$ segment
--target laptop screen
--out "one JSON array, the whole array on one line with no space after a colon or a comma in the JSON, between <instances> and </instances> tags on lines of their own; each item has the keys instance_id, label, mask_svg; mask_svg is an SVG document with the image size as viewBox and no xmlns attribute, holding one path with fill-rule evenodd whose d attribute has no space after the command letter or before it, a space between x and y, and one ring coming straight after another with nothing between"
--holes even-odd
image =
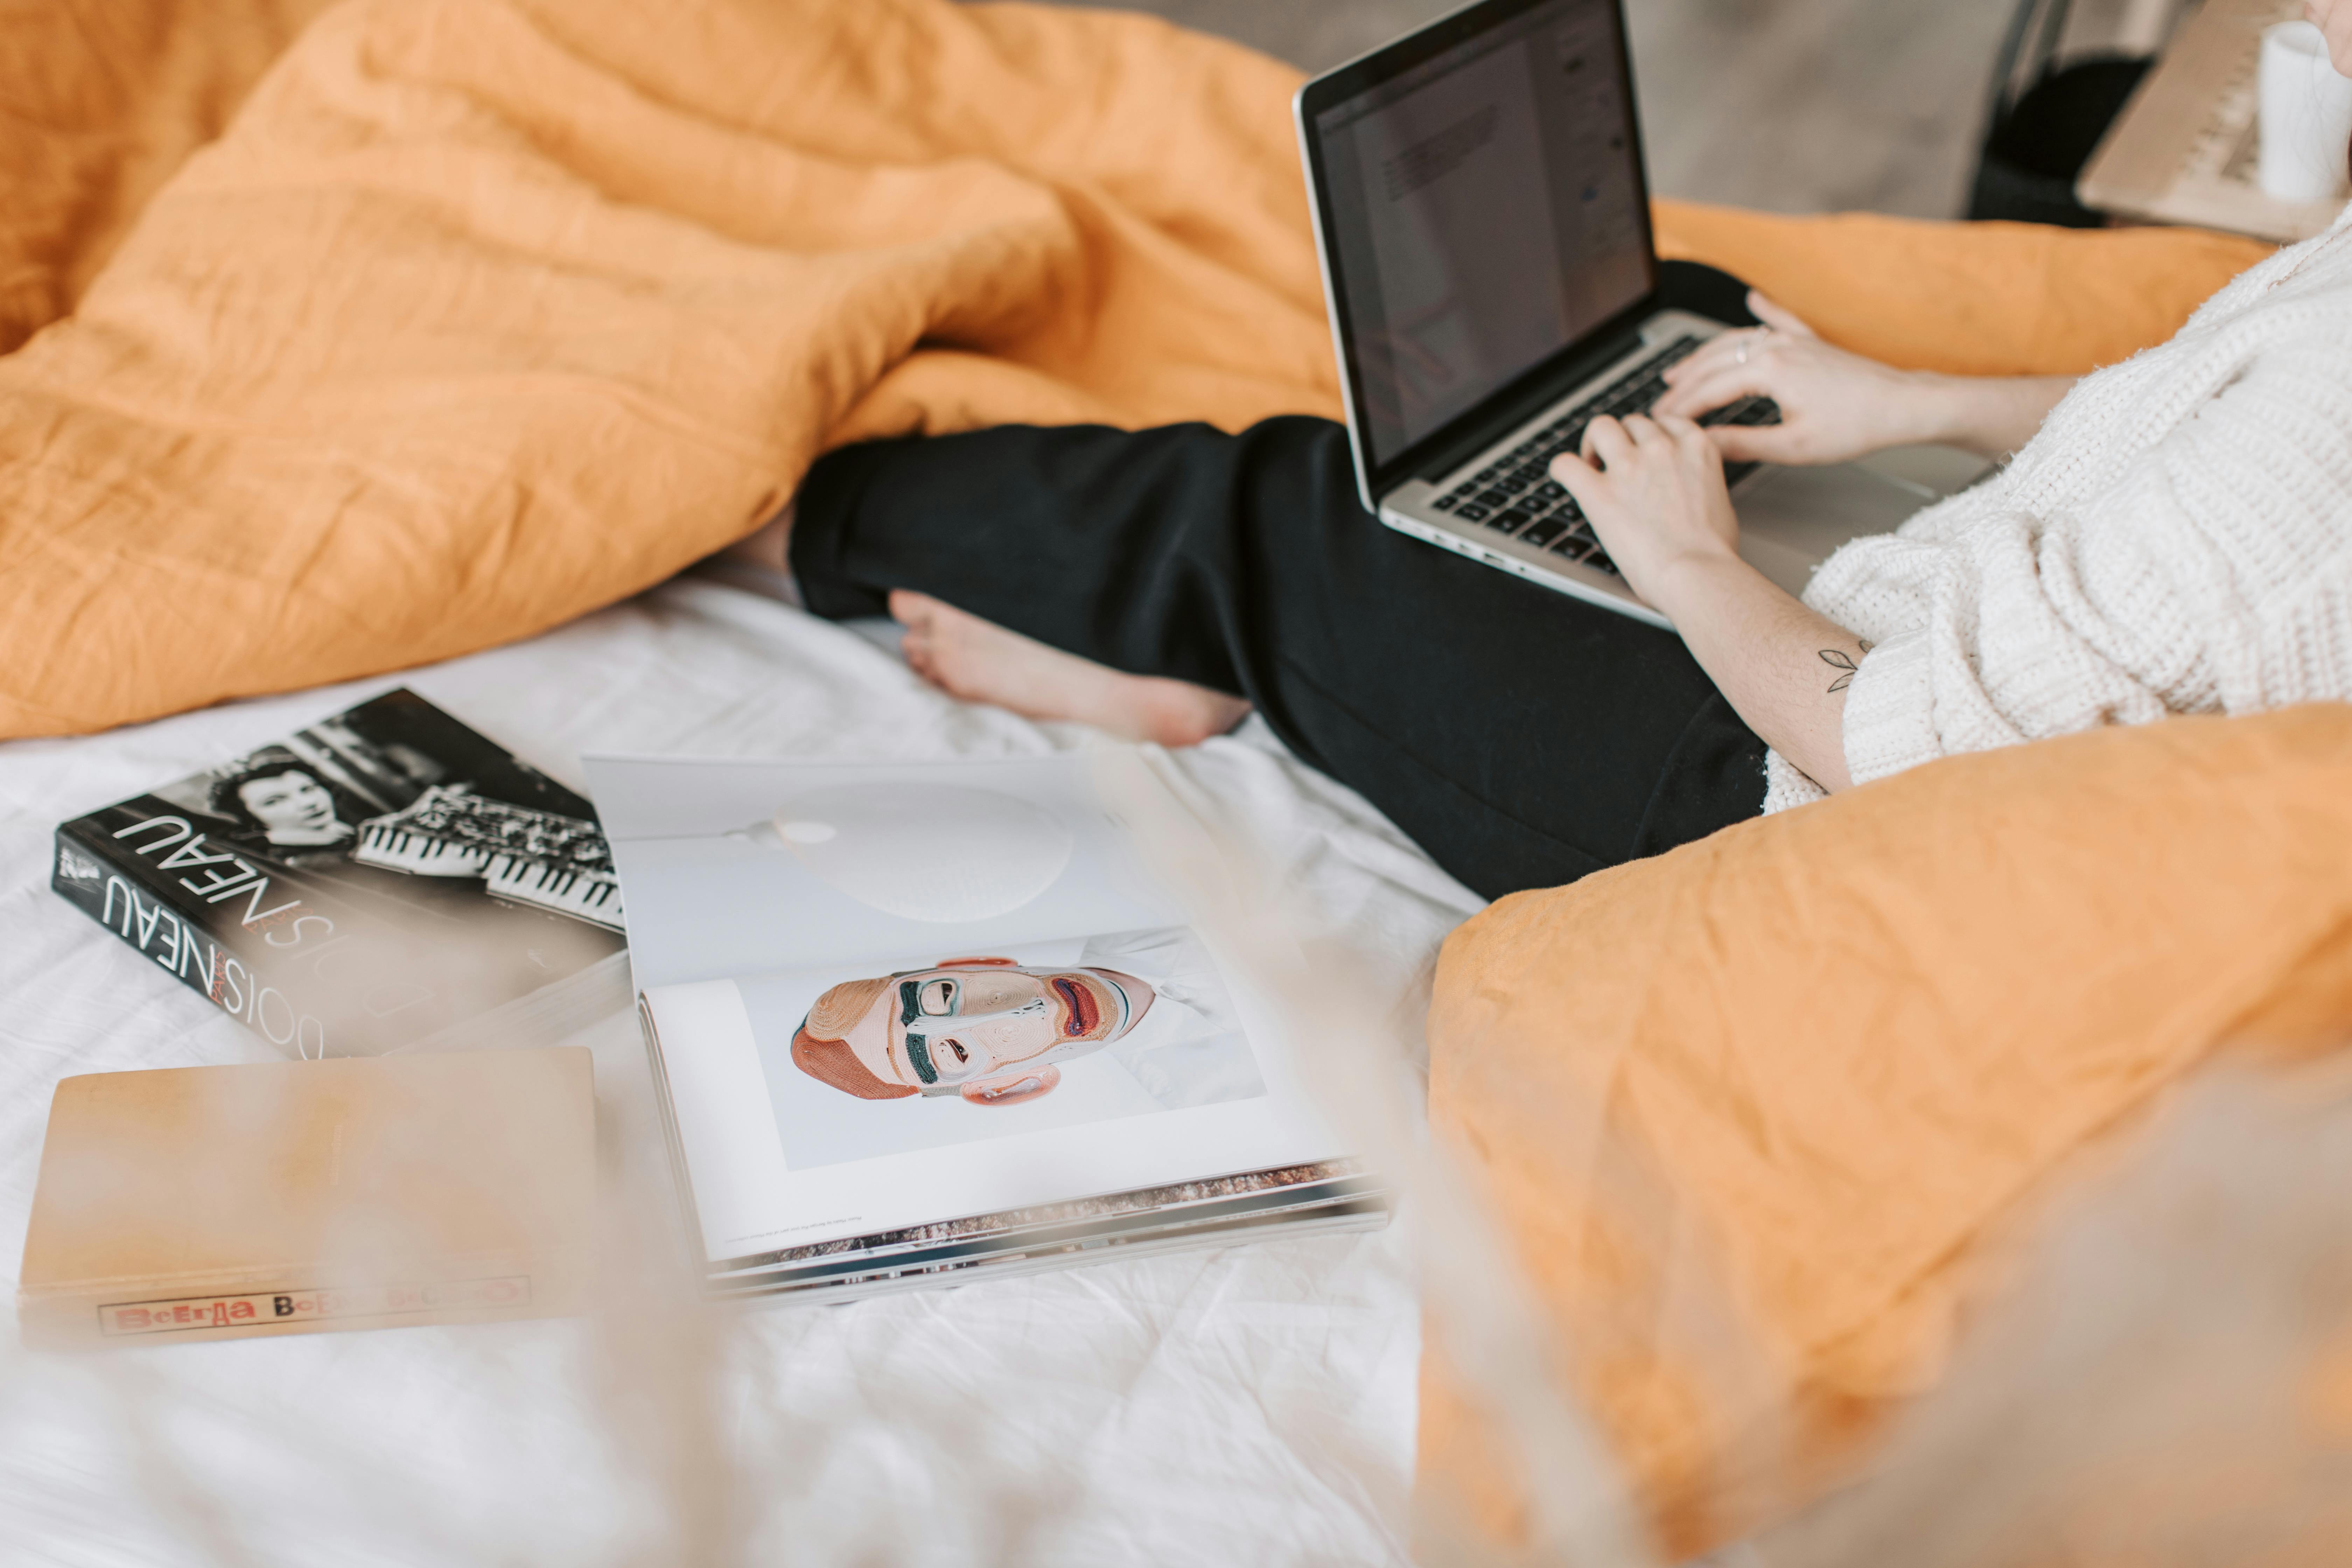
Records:
<instances>
[{"instance_id":1,"label":"laptop screen","mask_svg":"<svg viewBox=\"0 0 2352 1568\"><path fill-rule=\"evenodd\" d=\"M1326 235L1358 373L1357 415L1375 469L1645 296L1655 282L1618 0L1549 0L1313 117L1322 170Z\"/></svg>"}]
</instances>

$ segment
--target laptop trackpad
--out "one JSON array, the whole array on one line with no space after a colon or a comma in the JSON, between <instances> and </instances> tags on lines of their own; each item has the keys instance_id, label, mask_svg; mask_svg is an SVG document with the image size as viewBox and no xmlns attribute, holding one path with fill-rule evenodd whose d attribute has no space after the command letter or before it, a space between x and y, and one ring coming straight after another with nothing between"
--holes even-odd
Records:
<instances>
[{"instance_id":1,"label":"laptop trackpad","mask_svg":"<svg viewBox=\"0 0 2352 1568\"><path fill-rule=\"evenodd\" d=\"M1739 553L1769 579L1793 595L1802 594L1815 568L1842 544L1862 535L1891 531L1931 501L1921 491L1853 463L1830 468L1772 468L1761 472L1736 492L1736 505L1742 527Z\"/></svg>"}]
</instances>

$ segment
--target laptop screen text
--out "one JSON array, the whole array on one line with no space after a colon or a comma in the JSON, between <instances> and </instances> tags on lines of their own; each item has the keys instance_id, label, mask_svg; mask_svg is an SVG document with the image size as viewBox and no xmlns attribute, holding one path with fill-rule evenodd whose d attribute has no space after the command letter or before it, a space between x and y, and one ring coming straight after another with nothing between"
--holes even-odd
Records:
<instances>
[{"instance_id":1,"label":"laptop screen text","mask_svg":"<svg viewBox=\"0 0 2352 1568\"><path fill-rule=\"evenodd\" d=\"M1555 0L1316 117L1342 299L1360 378L1357 413L1373 466L1391 459L1640 299L1654 283L1629 89L1622 78L1618 0Z\"/></svg>"}]
</instances>

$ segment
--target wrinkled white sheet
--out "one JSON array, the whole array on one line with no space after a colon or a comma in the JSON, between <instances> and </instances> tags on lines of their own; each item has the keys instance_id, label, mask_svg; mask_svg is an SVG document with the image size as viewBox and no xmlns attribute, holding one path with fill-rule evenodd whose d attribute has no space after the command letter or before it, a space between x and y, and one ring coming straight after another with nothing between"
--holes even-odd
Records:
<instances>
[{"instance_id":1,"label":"wrinkled white sheet","mask_svg":"<svg viewBox=\"0 0 2352 1568\"><path fill-rule=\"evenodd\" d=\"M705 1337L689 1318L645 1336L580 1322L367 1331L49 1359L16 1350L13 1318L0 1342L0 1561L12 1564L351 1563L1382 1563L1402 1562L1420 1335L1395 1231L1374 1236L1263 1244L827 1307L730 1313ZM736 589L688 578L534 641L412 674L405 682L577 788L582 748L743 755L994 756L1075 743L1076 736L940 698L873 641ZM47 890L55 823L285 732L397 682L383 680L215 710L89 739L0 745L0 1249L13 1290L52 1085L72 1073L271 1058L269 1049ZM1423 994L1439 941L1476 902L1352 795L1300 766L1255 726L1181 756L1192 776L1234 807L1314 901ZM639 1167L655 1155L645 1067L632 1024L620 1018L594 1031L602 1136L617 1159Z\"/></svg>"}]
</instances>

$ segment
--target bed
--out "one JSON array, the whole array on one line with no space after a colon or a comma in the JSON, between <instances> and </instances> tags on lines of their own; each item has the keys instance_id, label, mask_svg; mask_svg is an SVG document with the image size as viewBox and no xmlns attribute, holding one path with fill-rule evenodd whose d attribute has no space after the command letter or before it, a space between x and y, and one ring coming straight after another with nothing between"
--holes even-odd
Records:
<instances>
[{"instance_id":1,"label":"bed","mask_svg":"<svg viewBox=\"0 0 2352 1568\"><path fill-rule=\"evenodd\" d=\"M581 750L868 756L992 755L1079 743L1077 734L950 702L914 679L877 628L831 626L690 564L760 526L818 450L855 439L1013 422L1130 424L1336 412L1338 398L1285 106L1296 75L1255 56L1130 16L913 0L350 0L298 37L318 0L146 0L147 34L114 37L129 0L58 0L100 78L73 157L139 141L118 123L134 65L194 108L145 157L77 184L73 246L0 225L0 1254L18 1257L51 1085L72 1073L266 1058L269 1048L77 916L46 889L54 825L404 682L576 788ZM701 1316L669 1291L685 1274L649 1251L595 1320L499 1328L400 1330L34 1361L0 1334L0 1561L50 1563L1402 1563L1422 1331L1399 1232L1265 1244L823 1308ZM2075 374L2159 340L2262 247L2189 232L1963 229L1859 216L1780 218L1660 204L1661 251L1734 269L1855 349L1898 364L1978 374ZM1478 904L1349 792L1301 767L1254 724L1175 763L1246 825L1286 879L1398 989L1393 1010L1419 1026L1440 943ZM657 1137L635 1026L618 1016L589 1034L615 1193L658 1190ZM27 19L0 30L0 79L64 80ZM189 64L205 15L236 47ZM0 138L0 154L68 145L54 136Z\"/></svg>"},{"instance_id":2,"label":"bed","mask_svg":"<svg viewBox=\"0 0 2352 1568\"><path fill-rule=\"evenodd\" d=\"M0 1406L0 1559L26 1563L715 1562L732 1531L757 1559L800 1563L1369 1563L1403 1562L1419 1339L1416 1302L1393 1232L1355 1237L1270 1242L833 1307L747 1310L661 1341L584 1322L391 1331L142 1351L91 1360L31 1358L7 1336ZM1009 755L1078 742L1076 733L954 703L916 681L874 626L845 630L709 577L690 575L539 639L396 677L576 786L583 746L728 755ZM19 742L0 751L0 1248L19 1255L51 1085L76 1073L270 1058L269 1047L79 916L46 889L51 830L60 819L274 735L394 683L388 679L217 708L81 741ZM1284 867L1357 942L1424 987L1439 940L1477 903L1367 807L1250 728L1181 756L1184 771L1242 815ZM581 1038L595 1051L601 1132L614 1171L664 1181L635 1024L616 1017ZM620 1365L633 1387L599 1384L596 1367Z\"/></svg>"}]
</instances>

